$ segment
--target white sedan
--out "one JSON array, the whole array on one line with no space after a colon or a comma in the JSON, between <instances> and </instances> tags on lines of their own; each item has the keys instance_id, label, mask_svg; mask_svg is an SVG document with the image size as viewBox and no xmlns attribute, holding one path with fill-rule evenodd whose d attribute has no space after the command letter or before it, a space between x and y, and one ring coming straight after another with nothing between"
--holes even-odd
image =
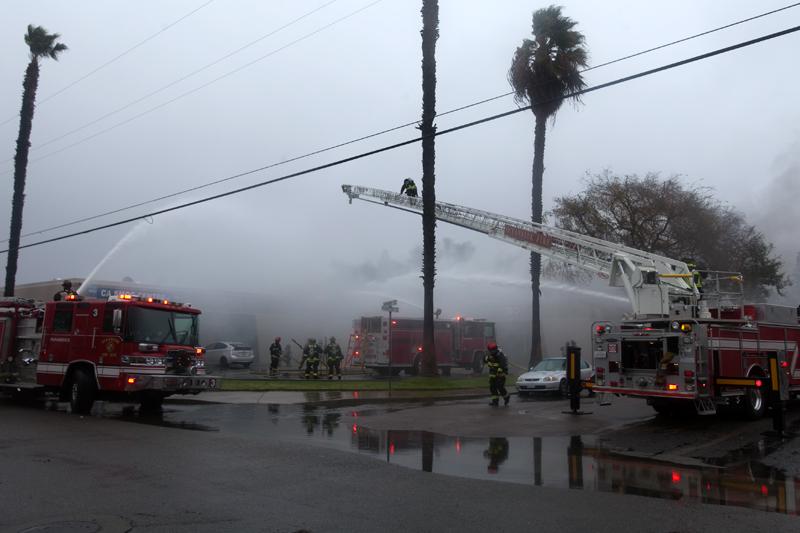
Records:
<instances>
[{"instance_id":1,"label":"white sedan","mask_svg":"<svg viewBox=\"0 0 800 533\"><path fill-rule=\"evenodd\" d=\"M516 384L519 395L524 396L534 392L558 392L565 398L568 394L566 372L566 357L546 358L526 372L518 377ZM593 368L588 362L581 360L581 367L580 372L581 380L588 381L593 375Z\"/></svg>"},{"instance_id":2,"label":"white sedan","mask_svg":"<svg viewBox=\"0 0 800 533\"><path fill-rule=\"evenodd\" d=\"M215 364L223 368L227 368L233 365L240 365L245 368L249 368L255 359L253 351L251 347L240 342L226 341L222 341L206 346L205 360L207 365Z\"/></svg>"}]
</instances>

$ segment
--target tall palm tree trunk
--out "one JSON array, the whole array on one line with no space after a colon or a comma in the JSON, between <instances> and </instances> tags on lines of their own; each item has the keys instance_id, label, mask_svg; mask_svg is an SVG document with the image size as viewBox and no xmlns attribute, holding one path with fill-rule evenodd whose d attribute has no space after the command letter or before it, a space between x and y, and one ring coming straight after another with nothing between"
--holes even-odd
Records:
<instances>
[{"instance_id":1,"label":"tall palm tree trunk","mask_svg":"<svg viewBox=\"0 0 800 533\"><path fill-rule=\"evenodd\" d=\"M424 299L423 334L423 351L422 374L430 376L437 374L436 353L434 333L434 301L433 297L435 277L435 229L436 225L435 210L435 135L436 72L435 49L438 36L438 0L423 0L422 11L423 24L422 35L422 75L423 107L422 120L420 127L422 138L422 165L423 169L422 188L423 214L422 218L423 232L423 277Z\"/></svg>"},{"instance_id":2,"label":"tall palm tree trunk","mask_svg":"<svg viewBox=\"0 0 800 533\"><path fill-rule=\"evenodd\" d=\"M14 189L12 201L12 206L4 296L9 297L14 295L18 256L18 250L22 225L25 186L30 140L35 104L35 98L38 85L39 73L38 60L34 57L28 64L23 84L23 93L19 132L16 147L14 175Z\"/></svg>"},{"instance_id":3,"label":"tall palm tree trunk","mask_svg":"<svg viewBox=\"0 0 800 533\"><path fill-rule=\"evenodd\" d=\"M532 169L531 220L536 223L542 223L543 200L542 202L543 191L544 157L547 116L535 115L534 159ZM540 317L540 289L541 255L531 251L530 264L532 299L531 338L530 367L542 360L541 324Z\"/></svg>"}]
</instances>

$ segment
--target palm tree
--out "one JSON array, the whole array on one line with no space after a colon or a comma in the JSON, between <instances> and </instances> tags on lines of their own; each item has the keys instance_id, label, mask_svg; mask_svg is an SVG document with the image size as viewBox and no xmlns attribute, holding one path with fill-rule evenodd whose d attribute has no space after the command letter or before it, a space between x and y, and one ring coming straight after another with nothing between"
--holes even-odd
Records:
<instances>
[{"instance_id":1,"label":"palm tree","mask_svg":"<svg viewBox=\"0 0 800 533\"><path fill-rule=\"evenodd\" d=\"M574 29L577 22L563 15L561 6L550 6L533 12L533 39L524 39L521 46L516 49L507 77L514 90L517 101L530 103L535 119L534 144L534 157L532 169L532 188L531 221L542 223L542 192L546 125L549 118L554 117L566 98L586 86L581 75L581 69L586 67L588 58L584 35ZM531 366L542 359L540 316L539 310L541 258L539 254L532 252L530 259L532 298L531 347L530 360Z\"/></svg>"},{"instance_id":2,"label":"palm tree","mask_svg":"<svg viewBox=\"0 0 800 533\"><path fill-rule=\"evenodd\" d=\"M24 38L30 50L30 61L27 67L23 83L23 92L19 131L14 162L14 189L12 201L12 210L9 236L8 255L4 295L13 297L16 277L19 244L22 225L22 217L24 201L24 193L31 133L39 75L39 58L49 57L57 61L59 53L67 49L66 45L55 41L61 36L57 34L48 34L44 27L28 25L28 30Z\"/></svg>"},{"instance_id":3,"label":"palm tree","mask_svg":"<svg viewBox=\"0 0 800 533\"><path fill-rule=\"evenodd\" d=\"M435 273L435 228L436 224L435 209L435 134L436 72L435 49L438 36L438 0L423 0L421 12L423 21L422 36L422 77L423 107L422 120L419 126L422 138L422 191L423 213L422 217L423 233L423 277L424 299L423 328L423 349L422 374L431 376L437 375L436 354L434 338L434 308L433 297Z\"/></svg>"}]
</instances>

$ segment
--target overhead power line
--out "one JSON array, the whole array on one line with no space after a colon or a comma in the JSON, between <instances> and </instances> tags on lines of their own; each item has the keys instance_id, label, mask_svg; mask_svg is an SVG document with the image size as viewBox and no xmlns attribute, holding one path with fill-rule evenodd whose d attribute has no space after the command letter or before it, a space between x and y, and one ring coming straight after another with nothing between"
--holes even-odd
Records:
<instances>
[{"instance_id":1,"label":"overhead power line","mask_svg":"<svg viewBox=\"0 0 800 533\"><path fill-rule=\"evenodd\" d=\"M71 88L108 66L155 38L215 1L209 0L185 14L176 20L166 25L158 31L154 33L87 73L81 77L42 99L36 102L38 106L52 99ZM0 123L0 127L16 119L16 115Z\"/></svg>"},{"instance_id":2,"label":"overhead power line","mask_svg":"<svg viewBox=\"0 0 800 533\"><path fill-rule=\"evenodd\" d=\"M249 174L245 173L226 177L185 189L97 214L23 234L22 237L38 235L118 213L192 192L230 181ZM620 62L640 56L703 36L789 9L800 5L800 2L763 13L659 45L593 66L584 69L580 72L585 72ZM418 124L418 119L396 126L316 150L262 167L260 170L266 170L294 162L323 153ZM511 91L439 113L436 117L441 117L513 95ZM0 243L9 241L4 238Z\"/></svg>"},{"instance_id":3,"label":"overhead power line","mask_svg":"<svg viewBox=\"0 0 800 533\"><path fill-rule=\"evenodd\" d=\"M72 148L92 139L105 134L142 117L167 106L220 81L334 26L362 12L383 0L374 1L286 44L205 83L182 93L177 96L81 139L75 142L36 158L31 162L37 162ZM229 57L271 35L300 21L337 0L333 0L311 11L229 54L143 96L74 129L37 145L33 150L37 150L81 131L103 120L119 113L201 72ZM14 160L9 158L0 163L4 163Z\"/></svg>"},{"instance_id":4,"label":"overhead power line","mask_svg":"<svg viewBox=\"0 0 800 533\"><path fill-rule=\"evenodd\" d=\"M440 136L476 126L530 110L533 106L529 105L438 131L430 135L424 135L345 158L246 186L134 217L72 233L20 246L19 249L29 248L80 236L183 209L241 193L341 165L420 142L423 138ZM536 103L541 105L560 100L579 96L628 82L753 45L800 31L800 25L791 28L739 43L679 61L570 93L561 97ZM262 171L264 167L238 174L242 176ZM0 253L8 253L8 248Z\"/></svg>"}]
</instances>

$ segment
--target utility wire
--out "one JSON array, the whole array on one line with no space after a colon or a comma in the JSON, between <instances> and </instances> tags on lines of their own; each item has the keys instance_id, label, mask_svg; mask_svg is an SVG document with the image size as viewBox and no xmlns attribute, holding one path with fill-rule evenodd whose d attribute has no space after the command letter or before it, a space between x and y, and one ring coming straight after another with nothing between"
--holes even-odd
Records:
<instances>
[{"instance_id":1,"label":"utility wire","mask_svg":"<svg viewBox=\"0 0 800 533\"><path fill-rule=\"evenodd\" d=\"M85 142L109 132L184 98L222 80L280 52L358 14L384 0L374 0L374 1L313 31L247 63L166 101L77 141L32 160L36 162L72 148ZM333 0L305 14L264 36L219 59L200 68L179 79L157 89L121 107L111 111L77 128L37 145L33 150L44 147L85 129L103 120L135 105L214 65L227 58L277 32L292 25L338 0ZM8 158L0 163L10 162L14 158Z\"/></svg>"},{"instance_id":2,"label":"utility wire","mask_svg":"<svg viewBox=\"0 0 800 533\"><path fill-rule=\"evenodd\" d=\"M133 106L199 73L299 21L337 1L332 0L277 29L190 73L139 98L128 103L72 130L37 145L31 150L37 150L65 138ZM726 29L796 7L800 4L799 2L750 17L666 43L619 58L583 69L581 73L586 72L633 58ZM31 162L36 162L99 136L127 123L195 92L193 89L164 104L126 120L56 151L47 154ZM513 95L513 91L496 96L437 115L442 116L447 114ZM389 130L385 130L385 133L413 125L418 121L414 121ZM199 91L219 79L195 89ZM14 158L8 158L0 163L10 162ZM235 73L238 69L222 77Z\"/></svg>"},{"instance_id":3,"label":"utility wire","mask_svg":"<svg viewBox=\"0 0 800 533\"><path fill-rule=\"evenodd\" d=\"M424 135L345 158L239 188L119 221L56 237L20 246L18 249L29 248L67 239L122 225L201 204L316 172L420 142L425 138L440 136L497 120L529 110L533 107L528 105L442 130L429 135ZM586 94L648 76L753 45L800 31L800 26L795 26L785 30L766 35L669 64L573 92L560 97L538 102L537 106ZM263 167L244 172L237 176L242 176L258 172L267 167ZM8 248L0 253L8 253Z\"/></svg>"},{"instance_id":4,"label":"utility wire","mask_svg":"<svg viewBox=\"0 0 800 533\"><path fill-rule=\"evenodd\" d=\"M232 180L247 174L238 174L182 190L91 216L78 219L21 235L23 238L44 233L111 215L199 190ZM596 65L586 68L580 72L585 72L613 64L687 41L785 10L798 6L799 2L784 7L747 18L653 47ZM260 171L284 165L313 156L418 124L416 120L333 145L265 166ZM506 97L513 95L514 91L488 98L462 106L437 114L437 117L441 117ZM7 239L1 239L0 243L9 241Z\"/></svg>"},{"instance_id":5,"label":"utility wire","mask_svg":"<svg viewBox=\"0 0 800 533\"><path fill-rule=\"evenodd\" d=\"M106 67L120 59L141 46L145 44L207 6L215 0L208 0L208 1L165 26L161 29L114 57L89 72L66 86L38 101L37 106L50 100L81 82ZM16 119L17 114L0 123L0 127Z\"/></svg>"},{"instance_id":6,"label":"utility wire","mask_svg":"<svg viewBox=\"0 0 800 533\"><path fill-rule=\"evenodd\" d=\"M277 28L201 67L126 104L118 108L108 112L72 130L50 139L38 145L35 149L40 149L83 130L105 119L115 115L164 91L198 74L281 31L295 24L339 0L332 0L300 16ZM194 91L191 91L167 103L171 103ZM238 69L215 80L215 82L239 70ZM201 87L202 89L210 83Z\"/></svg>"},{"instance_id":7,"label":"utility wire","mask_svg":"<svg viewBox=\"0 0 800 533\"><path fill-rule=\"evenodd\" d=\"M185 194L216 185L241 177L243 175L237 174L228 177L216 180L154 198L87 217L23 234L22 237L29 237L33 235L40 235L44 233L104 217ZM589 67L580 72L585 72L633 58L705 35L712 33L798 6L799 2L778 9L757 15L685 37L600 64ZM417 120L359 137L288 159L263 167L264 170L284 165L352 144L418 124ZM513 95L514 91L480 100L436 115L440 117L461 111ZM0 242L8 242L8 239L2 239Z\"/></svg>"}]
</instances>

